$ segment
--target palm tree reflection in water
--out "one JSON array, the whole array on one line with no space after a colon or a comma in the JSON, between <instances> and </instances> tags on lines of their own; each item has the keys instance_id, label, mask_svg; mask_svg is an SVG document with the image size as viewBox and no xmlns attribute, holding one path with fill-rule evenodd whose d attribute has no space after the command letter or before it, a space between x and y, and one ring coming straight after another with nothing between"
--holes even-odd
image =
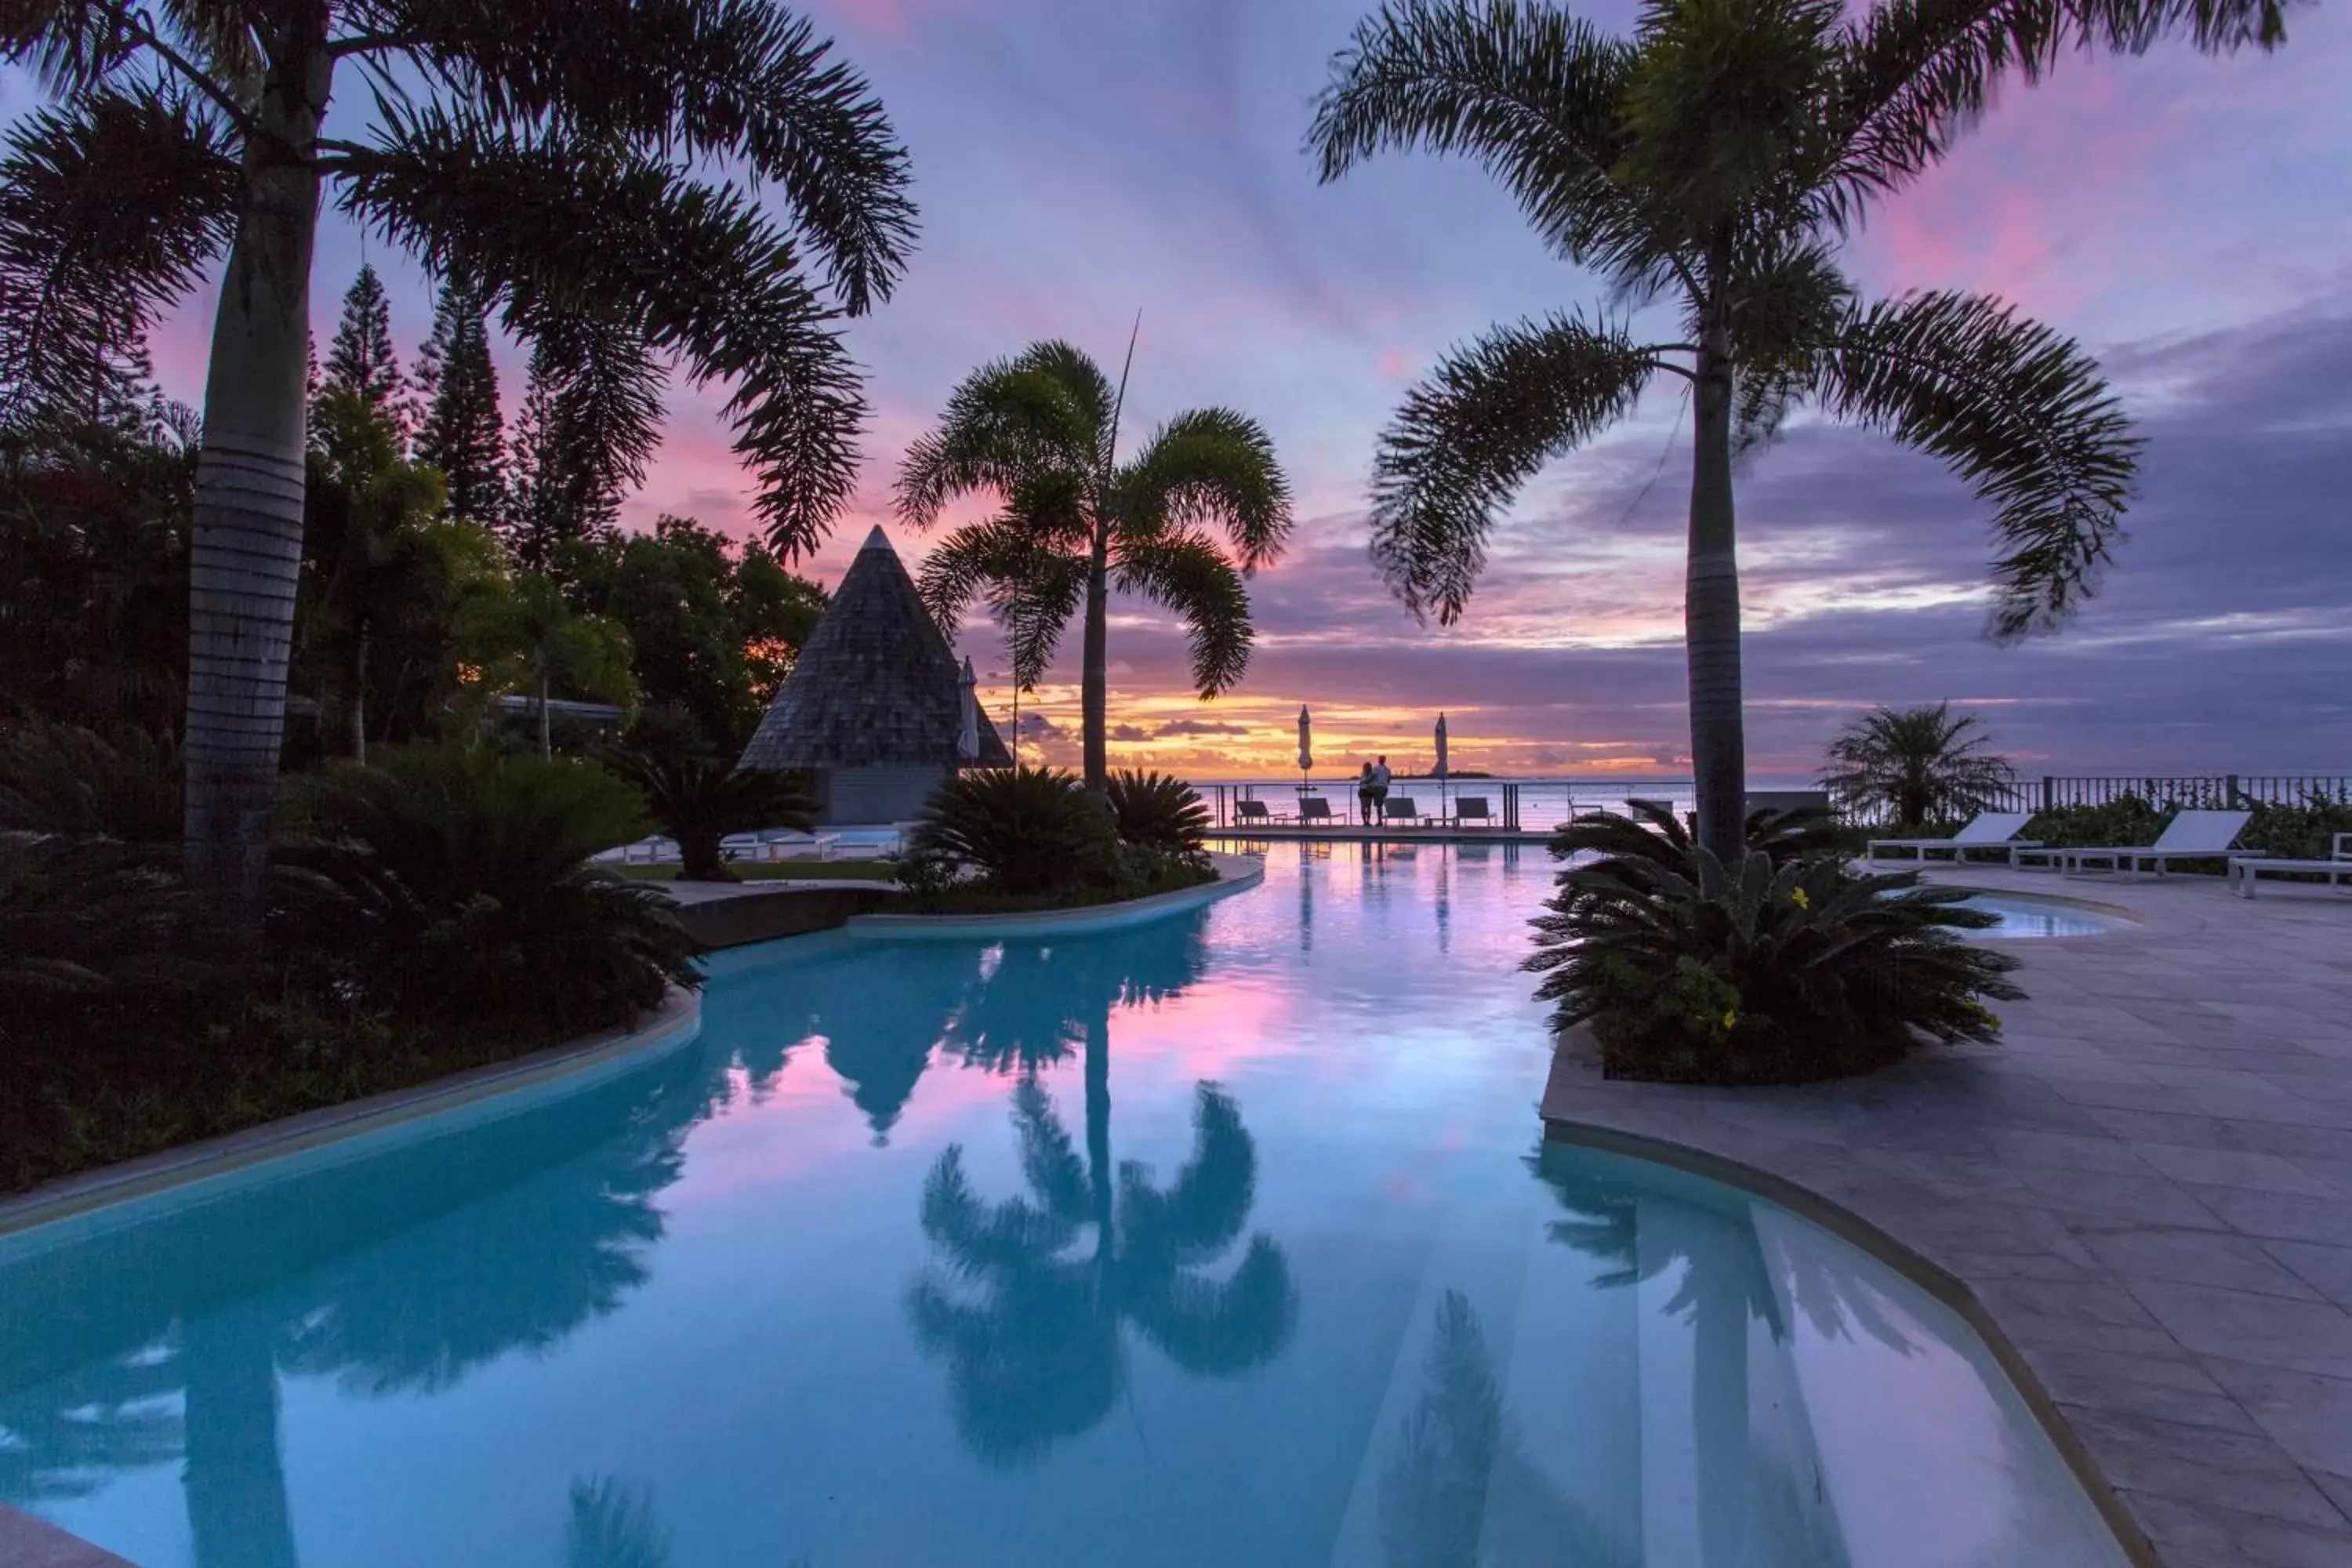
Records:
<instances>
[{"instance_id":1,"label":"palm tree reflection in water","mask_svg":"<svg viewBox=\"0 0 2352 1568\"><path fill-rule=\"evenodd\" d=\"M1549 1225L1549 1236L1609 1266L1593 1282L1600 1289L1627 1289L1673 1275L1675 1289L1657 1312L1691 1326L1691 1389L1701 1564L1763 1563L1791 1568L1846 1568L1848 1558L1837 1528L1791 1467L1800 1456L1761 1445L1751 1422L1750 1323L1760 1322L1777 1346L1791 1338L1745 1196L1729 1194L1722 1203L1699 1202L1698 1187L1662 1189L1654 1179L1630 1180L1628 1163L1567 1144L1546 1142L1527 1162L1569 1215ZM1818 1336L1848 1339L1857 1330L1902 1354L1912 1347L1835 1247L1822 1247L1779 1259L1788 1296ZM1674 1414L1644 1406L1640 1419L1671 1421Z\"/></svg>"},{"instance_id":2,"label":"palm tree reflection in water","mask_svg":"<svg viewBox=\"0 0 2352 1568\"><path fill-rule=\"evenodd\" d=\"M919 1221L946 1265L917 1280L908 1302L922 1348L948 1363L957 1430L982 1461L1005 1466L1037 1460L1060 1441L1087 1433L1116 1405L1127 1384L1124 1331L1129 1323L1171 1360L1193 1375L1228 1375L1268 1363L1286 1346L1296 1322L1297 1296L1282 1249L1262 1232L1250 1237L1230 1274L1212 1272L1239 1244L1255 1201L1255 1148L1232 1097L1210 1082L1196 1086L1192 1156L1164 1191L1140 1162L1113 1165L1110 1148L1109 1028L1112 1011L1171 997L1199 976L1206 957L1200 918L1140 931L1008 950L950 1028L950 1045L976 1064L1020 1074L1012 1112L1030 1195L986 1205L971 1189L960 1144L943 1151L926 1182ZM1083 1044L1087 1149L1083 1160L1037 1078L1037 1068L1064 1056Z\"/></svg>"}]
</instances>

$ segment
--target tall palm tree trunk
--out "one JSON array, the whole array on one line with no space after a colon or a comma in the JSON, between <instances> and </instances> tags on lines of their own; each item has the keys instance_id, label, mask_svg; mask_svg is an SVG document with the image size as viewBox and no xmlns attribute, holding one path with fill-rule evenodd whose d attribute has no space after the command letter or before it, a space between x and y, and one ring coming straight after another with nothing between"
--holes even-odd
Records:
<instances>
[{"instance_id":1,"label":"tall palm tree trunk","mask_svg":"<svg viewBox=\"0 0 2352 1568\"><path fill-rule=\"evenodd\" d=\"M1727 864L1736 865L1745 847L1745 779L1739 597L1730 457L1733 406L1732 370L1719 327L1703 340L1696 363L1694 458L1686 574L1686 651L1698 840Z\"/></svg>"},{"instance_id":2,"label":"tall palm tree trunk","mask_svg":"<svg viewBox=\"0 0 2352 1568\"><path fill-rule=\"evenodd\" d=\"M195 480L191 552L190 653L186 709L184 864L192 888L208 908L211 928L234 946L258 936L285 712L287 680L303 528L310 276L320 185L311 154L327 100L331 65L320 36L274 69L256 111L258 132L247 142L245 203L223 284L208 368L204 433ZM324 6L311 21L324 34Z\"/></svg>"},{"instance_id":3,"label":"tall palm tree trunk","mask_svg":"<svg viewBox=\"0 0 2352 1568\"><path fill-rule=\"evenodd\" d=\"M1085 787L1099 795L1107 792L1107 616L1108 523L1097 523L1089 563L1083 647L1082 698L1082 737Z\"/></svg>"},{"instance_id":4,"label":"tall palm tree trunk","mask_svg":"<svg viewBox=\"0 0 2352 1568\"><path fill-rule=\"evenodd\" d=\"M367 763L366 688L369 645L366 626L362 620L356 644L353 692L351 713L350 741L353 761L363 767Z\"/></svg>"},{"instance_id":5,"label":"tall palm tree trunk","mask_svg":"<svg viewBox=\"0 0 2352 1568\"><path fill-rule=\"evenodd\" d=\"M190 1320L184 1325L185 1466L183 1482L197 1568L296 1568L296 1553L280 1451L279 1397L268 1322L250 1303Z\"/></svg>"}]
</instances>

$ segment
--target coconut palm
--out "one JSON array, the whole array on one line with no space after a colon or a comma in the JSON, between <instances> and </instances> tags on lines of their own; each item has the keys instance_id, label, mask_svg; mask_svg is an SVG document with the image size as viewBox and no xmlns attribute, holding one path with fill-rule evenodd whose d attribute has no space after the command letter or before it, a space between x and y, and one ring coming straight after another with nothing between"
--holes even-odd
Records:
<instances>
[{"instance_id":1,"label":"coconut palm","mask_svg":"<svg viewBox=\"0 0 2352 1568\"><path fill-rule=\"evenodd\" d=\"M1000 513L955 531L923 564L920 587L927 605L950 637L973 599L984 599L1008 629L1016 688L1034 689L1072 615L1084 605L1082 723L1085 784L1097 795L1107 789L1107 604L1111 588L1138 595L1176 614L1188 632L1193 682L1203 700L1231 689L1244 674L1254 641L1244 577L1279 557L1291 527L1290 490L1265 432L1253 420L1223 407L1192 410L1171 418L1124 464L1117 452L1126 374L1116 386L1085 353L1064 342L1045 342L974 372L953 392L937 429L909 446L898 480L898 511L914 526L930 528L950 499L973 491L993 495ZM1231 559L1212 531L1223 532Z\"/></svg>"},{"instance_id":2,"label":"coconut palm","mask_svg":"<svg viewBox=\"0 0 2352 1568\"><path fill-rule=\"evenodd\" d=\"M1471 158L1507 185L1549 247L1607 282L1617 313L1561 313L1506 325L1450 353L1384 431L1372 483L1373 550L1391 588L1414 613L1457 620L1484 566L1496 514L1539 468L1627 416L1655 377L1677 377L1690 395L1694 439L1685 617L1700 838L1718 858L1737 858L1742 837L1744 763L1733 459L1769 441L1800 403L1871 427L1943 460L1993 510L1993 632L2005 638L2056 627L2095 587L2132 492L2139 447L2094 362L2071 340L1984 295L1935 291L1867 301L1837 268L1837 252L1877 199L1910 184L1976 121L2004 77L2038 80L2066 45L2136 53L2172 32L2211 52L2280 41L2284 1L1892 0L1852 11L1839 0L1653 0L1629 40L1533 0L1396 0L1358 26L1318 102L1307 144L1329 183L1381 151L1420 149ZM1671 304L1680 328L1657 341L1633 331L1631 311Z\"/></svg>"},{"instance_id":3,"label":"coconut palm","mask_svg":"<svg viewBox=\"0 0 2352 1568\"><path fill-rule=\"evenodd\" d=\"M2017 773L2005 758L1987 753L1992 739L1977 715L1951 715L1947 702L1904 710L1881 707L1854 720L1831 742L1822 784L1853 808L1885 807L1900 826L1951 820L2005 805L2014 788Z\"/></svg>"},{"instance_id":4,"label":"coconut palm","mask_svg":"<svg viewBox=\"0 0 2352 1568\"><path fill-rule=\"evenodd\" d=\"M737 449L761 474L760 512L772 543L790 556L814 546L852 489L862 395L834 324L889 293L914 231L906 159L867 85L775 0L596 0L517 7L461 0L321 0L257 6L246 0L22 0L0 9L0 62L35 66L53 100L10 133L0 193L0 408L73 384L103 353L137 337L226 255L208 377L194 522L184 853L190 876L231 938L257 931L277 773L302 518L311 259L320 199L501 313L506 325L565 367L564 390L582 419L652 417L664 357L730 384ZM330 135L326 109L338 87L373 94L368 124Z\"/></svg>"}]
</instances>

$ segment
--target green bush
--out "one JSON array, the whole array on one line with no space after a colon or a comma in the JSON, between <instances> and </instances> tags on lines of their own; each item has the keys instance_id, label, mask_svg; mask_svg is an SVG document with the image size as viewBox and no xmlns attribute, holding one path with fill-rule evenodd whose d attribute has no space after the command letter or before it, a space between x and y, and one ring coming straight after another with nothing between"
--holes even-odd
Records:
<instances>
[{"instance_id":1,"label":"green bush","mask_svg":"<svg viewBox=\"0 0 2352 1568\"><path fill-rule=\"evenodd\" d=\"M128 726L103 732L70 723L35 721L14 726L0 734L0 829L108 839L136 845L169 845L175 854L181 829L181 763L176 741Z\"/></svg>"},{"instance_id":2,"label":"green bush","mask_svg":"<svg viewBox=\"0 0 2352 1568\"><path fill-rule=\"evenodd\" d=\"M1198 794L1182 781L1159 773L1121 770L1108 776L1106 794L1116 820L1118 835L1123 844L1150 848L1175 857L1201 857L1213 818Z\"/></svg>"},{"instance_id":3,"label":"green bush","mask_svg":"<svg viewBox=\"0 0 2352 1568\"><path fill-rule=\"evenodd\" d=\"M1596 812L1560 827L1547 846L1553 858L1564 861L1579 854L1648 859L1669 868L1685 865L1696 845L1685 822L1664 806L1646 802L1633 805L1633 816ZM1817 809L1781 811L1767 808L1750 813L1747 824L1748 849L1764 853L1776 867L1796 859L1859 851L1860 845L1851 843L1855 831L1840 826L1832 812Z\"/></svg>"},{"instance_id":4,"label":"green bush","mask_svg":"<svg viewBox=\"0 0 2352 1568\"><path fill-rule=\"evenodd\" d=\"M614 748L608 756L615 770L642 791L663 831L680 847L680 879L691 880L734 880L722 855L721 843L728 835L766 828L810 829L814 824L815 803L802 787L800 774L739 770L724 759L681 748L637 745Z\"/></svg>"},{"instance_id":5,"label":"green bush","mask_svg":"<svg viewBox=\"0 0 2352 1568\"><path fill-rule=\"evenodd\" d=\"M509 1018L563 1035L623 1024L659 1001L668 984L698 985L697 948L659 890L626 882L588 864L594 852L643 837L649 827L638 793L596 763L500 753L485 747L418 746L385 750L370 767L337 766L310 777L300 811L320 844L312 853L314 898L280 911L303 947L349 955L360 994L406 1019L480 1027Z\"/></svg>"},{"instance_id":6,"label":"green bush","mask_svg":"<svg viewBox=\"0 0 2352 1568\"><path fill-rule=\"evenodd\" d=\"M1995 917L1957 906L1965 890L1919 887L1916 874L1851 877L1836 855L1774 860L1769 850L1751 848L1736 874L1696 846L1675 853L1648 834L1651 842L1562 872L1526 968L1547 975L1537 994L1553 1004L1556 1028L1591 1023L1609 1077L1729 1085L1802 1082L1872 1070L1898 1059L1922 1039L1993 1041L2000 1023L1980 999L2021 996L2004 977L2016 960L1960 940L1959 932L1991 926Z\"/></svg>"},{"instance_id":7,"label":"green bush","mask_svg":"<svg viewBox=\"0 0 2352 1568\"><path fill-rule=\"evenodd\" d=\"M2238 840L2242 847L2270 857L2283 858L2324 858L2332 855L2334 836L2352 832L2352 795L2334 795L2314 793L2298 805L2252 805L2253 816Z\"/></svg>"},{"instance_id":8,"label":"green bush","mask_svg":"<svg viewBox=\"0 0 2352 1568\"><path fill-rule=\"evenodd\" d=\"M1024 767L961 772L933 794L910 838L908 863L901 877L918 889L931 890L954 883L1013 897L1062 894L1114 885L1119 873L1118 837L1111 814L1066 771Z\"/></svg>"},{"instance_id":9,"label":"green bush","mask_svg":"<svg viewBox=\"0 0 2352 1568\"><path fill-rule=\"evenodd\" d=\"M2170 803L2158 804L2137 795L2126 794L2103 804L2069 805L2045 809L2032 817L2022 836L2053 847L2148 845L2159 836L2175 812Z\"/></svg>"}]
</instances>

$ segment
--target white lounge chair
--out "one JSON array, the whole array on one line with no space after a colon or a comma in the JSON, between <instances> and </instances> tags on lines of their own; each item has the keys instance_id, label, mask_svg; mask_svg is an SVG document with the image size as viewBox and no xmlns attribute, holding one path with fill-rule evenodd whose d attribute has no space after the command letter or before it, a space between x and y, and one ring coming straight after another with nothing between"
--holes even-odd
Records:
<instances>
[{"instance_id":1,"label":"white lounge chair","mask_svg":"<svg viewBox=\"0 0 2352 1568\"><path fill-rule=\"evenodd\" d=\"M2331 890L2343 890L2345 879L2352 879L2352 832L2333 835L2331 858L2326 859L2233 856L2230 863L2230 879L2242 898L2255 898L2255 880L2260 874L2326 874Z\"/></svg>"},{"instance_id":2,"label":"white lounge chair","mask_svg":"<svg viewBox=\"0 0 2352 1568\"><path fill-rule=\"evenodd\" d=\"M1470 826L1493 826L1496 821L1487 797L1460 796L1454 803L1454 825L1456 828Z\"/></svg>"},{"instance_id":3,"label":"white lounge chair","mask_svg":"<svg viewBox=\"0 0 2352 1568\"><path fill-rule=\"evenodd\" d=\"M2174 816L2152 846L2042 847L2012 851L2012 864L2023 866L2032 861L2055 862L2065 875L2076 874L2096 860L2106 863L2116 872L2137 872L2152 862L2161 877L2168 861L2187 859L2230 859L2230 847L2252 816L2249 811L2182 810Z\"/></svg>"},{"instance_id":4,"label":"white lounge chair","mask_svg":"<svg viewBox=\"0 0 2352 1568\"><path fill-rule=\"evenodd\" d=\"M1882 848L1906 848L1915 852L1914 858L1924 862L1932 851L1949 849L1956 862L1966 861L1969 848L2000 848L2013 861L2015 850L2040 847L2039 842L2015 838L2031 818L2032 813L2001 813L1981 812L1954 835L1942 838L1910 838L1869 840L1865 848L1864 865L1875 865Z\"/></svg>"},{"instance_id":5,"label":"white lounge chair","mask_svg":"<svg viewBox=\"0 0 2352 1568\"><path fill-rule=\"evenodd\" d=\"M1423 817L1414 800L1412 796L1394 796L1382 801L1381 818L1384 824L1406 823L1418 825Z\"/></svg>"},{"instance_id":6,"label":"white lounge chair","mask_svg":"<svg viewBox=\"0 0 2352 1568\"><path fill-rule=\"evenodd\" d=\"M1329 826L1336 821L1328 799L1321 796L1307 796L1301 800L1297 822L1302 826L1313 824Z\"/></svg>"},{"instance_id":7,"label":"white lounge chair","mask_svg":"<svg viewBox=\"0 0 2352 1568\"><path fill-rule=\"evenodd\" d=\"M1268 803L1252 798L1243 798L1234 801L1234 826L1241 826L1270 825L1274 821Z\"/></svg>"}]
</instances>

